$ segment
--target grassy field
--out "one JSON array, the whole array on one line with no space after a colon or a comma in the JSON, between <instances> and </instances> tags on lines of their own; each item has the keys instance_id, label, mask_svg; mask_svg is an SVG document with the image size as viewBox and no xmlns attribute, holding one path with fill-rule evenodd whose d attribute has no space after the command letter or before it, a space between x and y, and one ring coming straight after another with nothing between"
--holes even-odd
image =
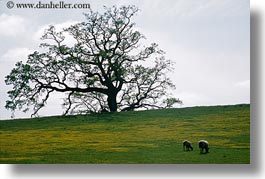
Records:
<instances>
[{"instance_id":1,"label":"grassy field","mask_svg":"<svg viewBox=\"0 0 265 179\"><path fill-rule=\"evenodd\" d=\"M220 164L227 163L248 164L250 161L250 105L236 105L234 106L219 106L156 110L114 113L108 113L59 117L48 117L31 119L9 120L0 121L0 163L108 163L139 164L143 163L176 164L216 163ZM207 140L210 145L210 153L206 154L200 154L197 144L197 141L202 139ZM190 140L193 144L194 150L191 152L183 152L182 143L184 139Z\"/></svg>"}]
</instances>

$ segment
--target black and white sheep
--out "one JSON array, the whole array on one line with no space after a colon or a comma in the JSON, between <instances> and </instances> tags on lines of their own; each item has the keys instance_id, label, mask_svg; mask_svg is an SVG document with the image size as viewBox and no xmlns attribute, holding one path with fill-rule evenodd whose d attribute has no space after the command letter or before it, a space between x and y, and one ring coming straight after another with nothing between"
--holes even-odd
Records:
<instances>
[{"instance_id":1,"label":"black and white sheep","mask_svg":"<svg viewBox=\"0 0 265 179\"><path fill-rule=\"evenodd\" d=\"M183 150L186 151L191 151L189 150L193 151L192 143L190 141L186 140L184 140L183 143Z\"/></svg>"},{"instance_id":2,"label":"black and white sheep","mask_svg":"<svg viewBox=\"0 0 265 179\"><path fill-rule=\"evenodd\" d=\"M209 153L209 148L210 150L209 145L209 143L208 142L204 140L200 140L198 143L200 151L200 153L203 153L205 150L205 153Z\"/></svg>"}]
</instances>

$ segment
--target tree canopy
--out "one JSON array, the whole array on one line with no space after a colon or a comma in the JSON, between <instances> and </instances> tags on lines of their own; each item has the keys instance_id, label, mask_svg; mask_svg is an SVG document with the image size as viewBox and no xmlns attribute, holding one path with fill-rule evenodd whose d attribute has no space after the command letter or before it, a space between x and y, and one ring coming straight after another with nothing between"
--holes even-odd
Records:
<instances>
[{"instance_id":1,"label":"tree canopy","mask_svg":"<svg viewBox=\"0 0 265 179\"><path fill-rule=\"evenodd\" d=\"M12 90L8 91L10 100L6 101L6 108L14 111L17 109L25 111L33 110L33 115L37 115L39 110L44 107L53 92L62 92L66 95L62 104L65 108L64 114L83 113L110 111L128 111L128 110L172 107L174 103L181 103L181 101L169 95L167 91L175 87L171 81L165 74L172 69L172 61L165 59L163 51L159 49L157 44L153 43L148 46L144 46L141 41L145 39L144 35L139 32L132 21L132 17L138 12L138 8L134 6L125 6L119 7L114 6L110 8L105 7L104 13L94 12L91 10L85 15L86 21L72 25L58 32L55 26L50 26L44 33L42 37L43 43L39 46L44 50L35 52L29 55L26 62L19 61L9 75L7 75L5 81L7 85L12 85ZM74 38L74 43L70 45L65 42L68 37Z\"/></svg>"}]
</instances>

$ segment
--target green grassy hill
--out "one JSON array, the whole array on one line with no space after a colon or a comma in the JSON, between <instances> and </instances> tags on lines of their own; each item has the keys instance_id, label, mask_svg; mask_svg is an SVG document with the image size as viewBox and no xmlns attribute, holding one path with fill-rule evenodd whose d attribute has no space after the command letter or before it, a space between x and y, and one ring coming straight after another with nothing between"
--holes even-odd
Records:
<instances>
[{"instance_id":1,"label":"green grassy hill","mask_svg":"<svg viewBox=\"0 0 265 179\"><path fill-rule=\"evenodd\" d=\"M161 163L165 164L176 163L229 163L248 164L250 161L250 105L237 105L233 106L221 106L201 107L155 110L114 113L108 113L59 117L47 117L31 119L9 120L0 121L0 163L127 163ZM196 142L202 139L207 140L210 145L210 153L201 155ZM182 143L184 139L190 140L193 144L194 150L191 152L183 152Z\"/></svg>"}]
</instances>

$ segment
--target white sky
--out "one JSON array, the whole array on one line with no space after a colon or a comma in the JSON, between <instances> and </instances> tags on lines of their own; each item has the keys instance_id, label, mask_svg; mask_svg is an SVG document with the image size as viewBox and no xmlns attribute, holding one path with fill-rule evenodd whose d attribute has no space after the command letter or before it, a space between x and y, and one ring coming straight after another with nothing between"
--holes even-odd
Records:
<instances>
[{"instance_id":1,"label":"white sky","mask_svg":"<svg viewBox=\"0 0 265 179\"><path fill-rule=\"evenodd\" d=\"M102 11L104 5L109 6L116 5L133 4L142 9L134 19L137 27L147 38L147 42L153 42L158 43L160 48L166 52L166 57L175 62L175 71L169 75L177 88L174 92L175 97L180 98L184 103L183 107L189 106L208 105L216 105L246 103L250 103L250 37L249 0L143 0L92 0L88 1L80 0L65 0L64 3L90 3L93 10L98 11ZM7 99L7 92L10 87L5 85L4 78L11 70L16 62L21 60L26 62L28 54L38 49L38 47L43 30L51 24L63 27L76 22L85 20L83 15L84 9L70 9L60 10L52 9L48 10L40 9L10 9L6 8L6 4L7 0L0 0L0 84L1 88L0 93L0 119L6 119L10 118L11 112L3 108ZM57 99L62 95L58 95L49 100L47 107L40 111L40 115L58 115L62 114L61 102ZM16 118L29 117L29 113L16 112ZM14 0L14 2L35 2L32 0L28 0L22 1ZM42 3L51 1L42 0Z\"/></svg>"}]
</instances>

